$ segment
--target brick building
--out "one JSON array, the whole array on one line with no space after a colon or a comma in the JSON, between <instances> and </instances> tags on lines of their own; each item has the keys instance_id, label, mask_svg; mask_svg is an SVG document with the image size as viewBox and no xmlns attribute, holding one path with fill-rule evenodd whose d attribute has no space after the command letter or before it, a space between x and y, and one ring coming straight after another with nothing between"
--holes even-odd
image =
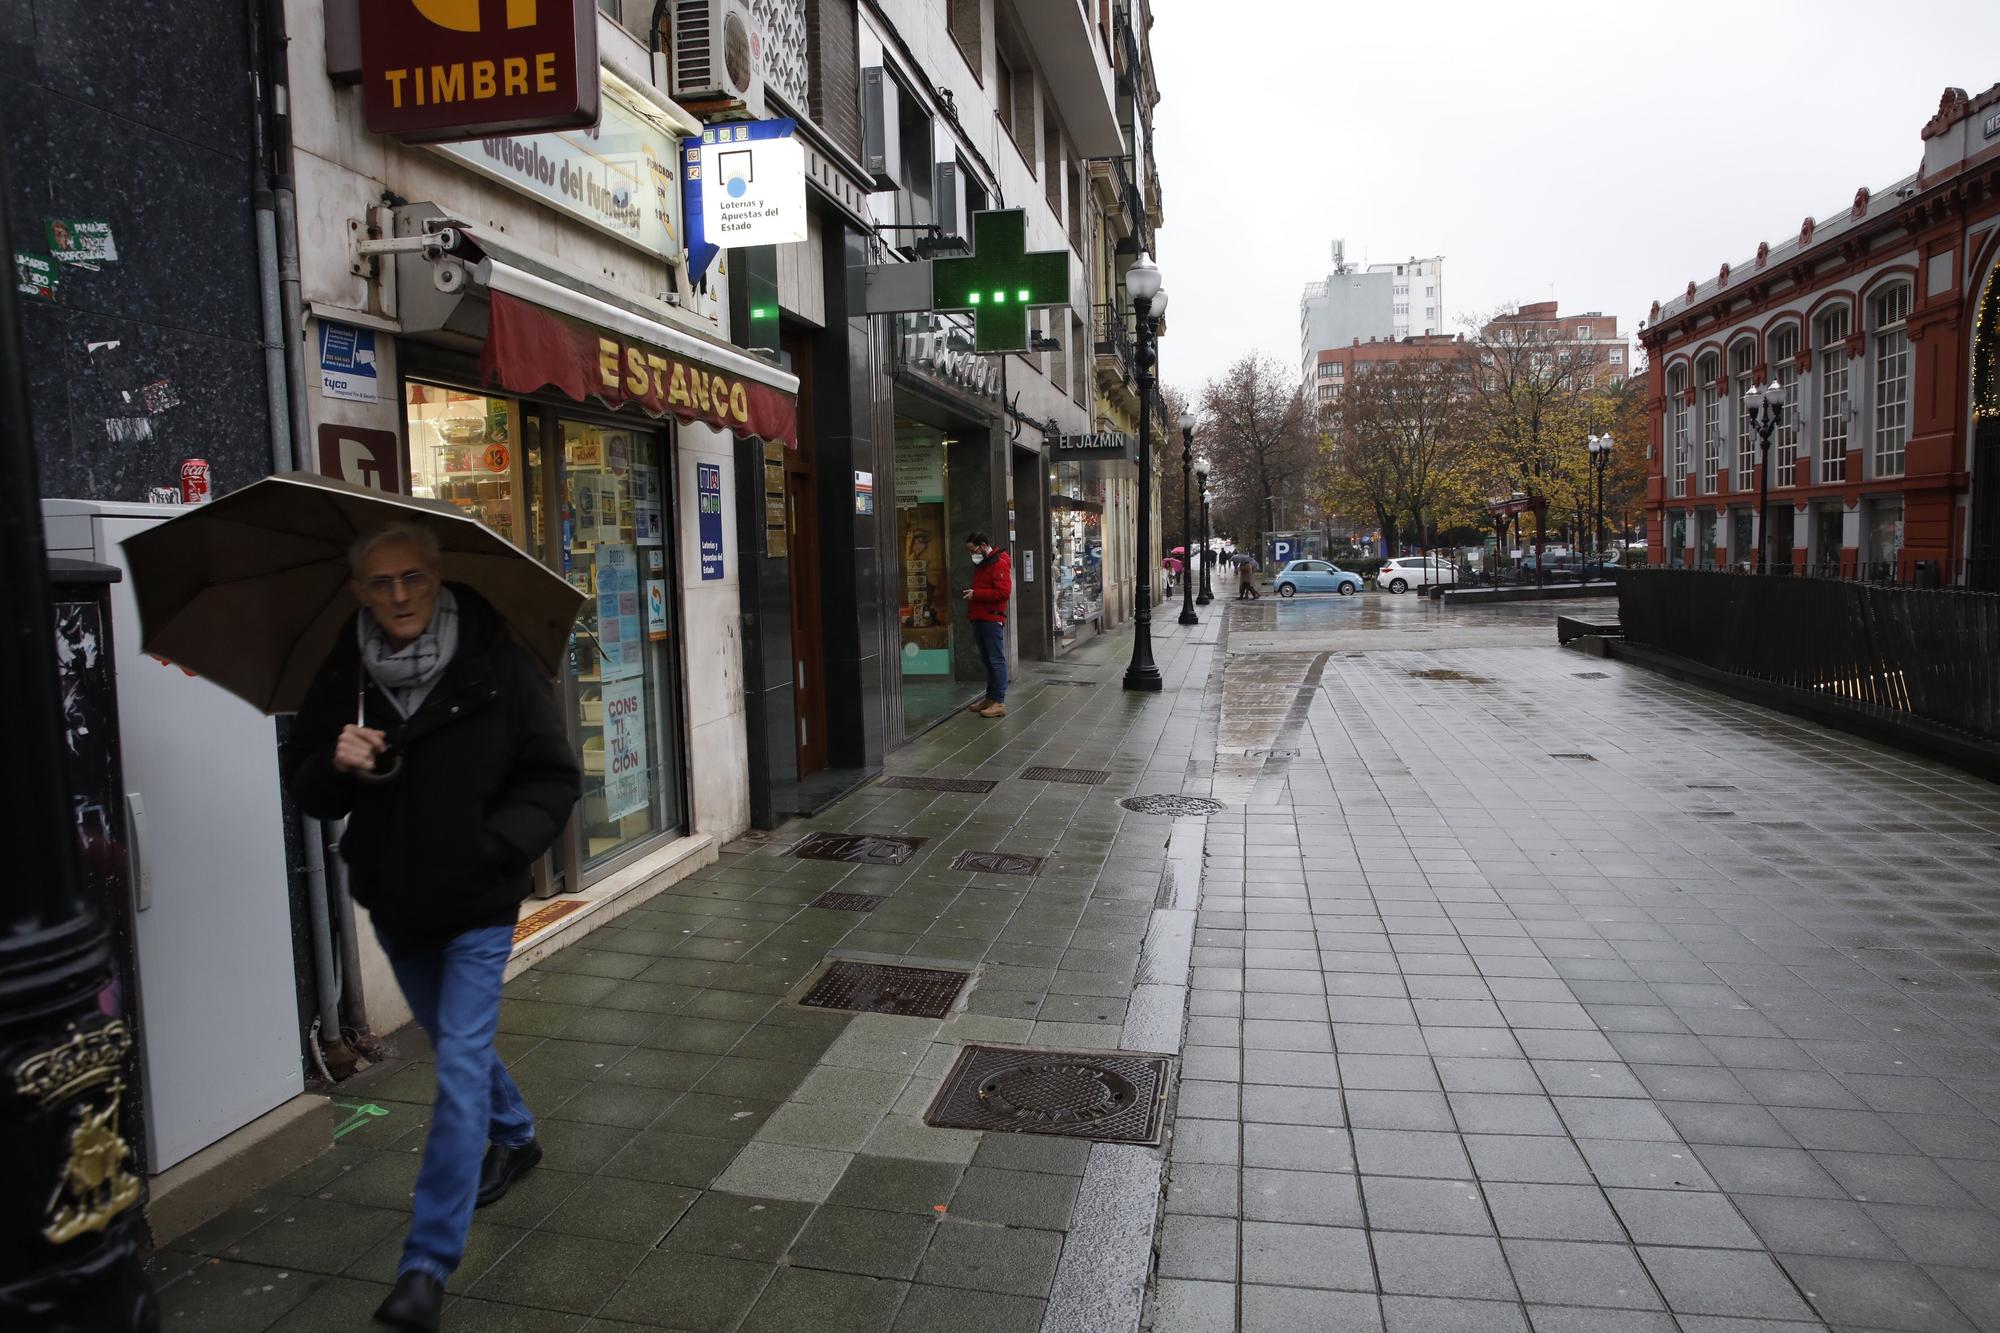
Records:
<instances>
[{"instance_id":1,"label":"brick building","mask_svg":"<svg viewBox=\"0 0 2000 1333\"><path fill-rule=\"evenodd\" d=\"M1949 88L1923 131L1920 169L1878 193L1863 187L1836 217L1805 219L1797 234L1653 307L1641 336L1655 368L1649 444L1648 535L1658 563L1746 568L1755 562L1759 539L1760 445L1742 402L1745 389L1777 381L1790 404L1769 453L1772 567L1840 577L1915 579L1924 561L1946 582L2000 586L2000 302L1993 293L2000 259L2000 84L1975 97Z\"/></svg>"},{"instance_id":2,"label":"brick building","mask_svg":"<svg viewBox=\"0 0 2000 1333\"><path fill-rule=\"evenodd\" d=\"M1354 339L1346 346L1317 351L1313 382L1315 397L1320 404L1330 403L1358 376L1381 364L1411 360L1453 360L1466 354L1466 344L1462 335L1431 334L1397 339Z\"/></svg>"},{"instance_id":3,"label":"brick building","mask_svg":"<svg viewBox=\"0 0 2000 1333\"><path fill-rule=\"evenodd\" d=\"M1530 303L1491 318L1481 329L1480 340L1489 344L1538 346L1553 345L1559 350L1549 355L1569 357L1579 387L1610 389L1629 376L1631 359L1628 338L1619 329L1617 317L1593 310L1577 314L1561 314L1556 301Z\"/></svg>"}]
</instances>

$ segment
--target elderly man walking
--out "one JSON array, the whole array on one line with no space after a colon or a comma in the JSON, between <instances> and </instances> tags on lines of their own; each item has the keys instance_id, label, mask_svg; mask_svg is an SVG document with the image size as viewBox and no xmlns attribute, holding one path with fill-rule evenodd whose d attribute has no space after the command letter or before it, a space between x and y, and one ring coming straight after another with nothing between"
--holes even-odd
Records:
<instances>
[{"instance_id":1,"label":"elderly man walking","mask_svg":"<svg viewBox=\"0 0 2000 1333\"><path fill-rule=\"evenodd\" d=\"M404 994L435 1050L437 1093L414 1192L413 1218L393 1290L375 1313L378 1323L427 1333L439 1327L444 1285L463 1257L473 1209L497 1200L542 1158L532 1116L494 1048L503 978L520 901L530 892L530 865L551 845L580 795L580 769L548 683L487 601L470 588L442 582L436 535L419 525L396 525L362 535L349 552L353 590L363 609L329 654L295 722L287 760L291 789L301 808L322 819L349 818L341 845L355 900L366 906Z\"/></svg>"}]
</instances>

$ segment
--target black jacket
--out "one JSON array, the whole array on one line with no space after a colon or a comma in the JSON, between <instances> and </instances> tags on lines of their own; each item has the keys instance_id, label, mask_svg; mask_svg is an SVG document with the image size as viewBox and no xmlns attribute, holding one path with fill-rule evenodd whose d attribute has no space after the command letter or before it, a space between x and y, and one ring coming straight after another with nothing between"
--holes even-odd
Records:
<instances>
[{"instance_id":1,"label":"black jacket","mask_svg":"<svg viewBox=\"0 0 2000 1333\"><path fill-rule=\"evenodd\" d=\"M296 717L285 759L292 793L305 812L323 819L349 818L341 846L355 900L368 908L376 924L397 943L428 947L473 927L510 922L531 885L529 866L552 844L581 793L580 767L548 682L484 598L467 587L452 585L459 612L458 647L444 674L412 718L404 720L365 672L352 628L341 634ZM357 717L357 692L365 687L366 725L384 731L403 768L389 782L365 782L337 771L331 761L338 735Z\"/></svg>"}]
</instances>

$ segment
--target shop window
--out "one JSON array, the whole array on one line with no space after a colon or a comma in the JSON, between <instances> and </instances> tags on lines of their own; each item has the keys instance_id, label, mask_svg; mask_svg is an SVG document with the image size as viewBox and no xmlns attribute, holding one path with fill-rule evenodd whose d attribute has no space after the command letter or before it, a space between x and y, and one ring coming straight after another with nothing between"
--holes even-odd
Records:
<instances>
[{"instance_id":1,"label":"shop window","mask_svg":"<svg viewBox=\"0 0 2000 1333\"><path fill-rule=\"evenodd\" d=\"M513 400L414 382L406 390L411 495L452 502L513 543L524 547L525 509L516 483L515 452L520 440L520 405Z\"/></svg>"},{"instance_id":2,"label":"shop window","mask_svg":"<svg viewBox=\"0 0 2000 1333\"><path fill-rule=\"evenodd\" d=\"M1102 479L1086 477L1084 462L1057 462L1052 469L1051 496L1051 555L1055 578L1055 629L1059 638L1073 642L1100 630L1104 615L1105 522L1106 484Z\"/></svg>"},{"instance_id":3,"label":"shop window","mask_svg":"<svg viewBox=\"0 0 2000 1333\"><path fill-rule=\"evenodd\" d=\"M935 429L899 418L896 439L895 476L899 574L899 659L906 736L916 733L959 704L959 693L955 680L952 626L955 592L951 575L953 550L947 494L947 442Z\"/></svg>"},{"instance_id":4,"label":"shop window","mask_svg":"<svg viewBox=\"0 0 2000 1333\"><path fill-rule=\"evenodd\" d=\"M1907 325L1912 289L1906 284L1896 284L1875 297L1871 303L1875 334L1873 476L1894 477L1903 475L1908 431L1910 354Z\"/></svg>"}]
</instances>

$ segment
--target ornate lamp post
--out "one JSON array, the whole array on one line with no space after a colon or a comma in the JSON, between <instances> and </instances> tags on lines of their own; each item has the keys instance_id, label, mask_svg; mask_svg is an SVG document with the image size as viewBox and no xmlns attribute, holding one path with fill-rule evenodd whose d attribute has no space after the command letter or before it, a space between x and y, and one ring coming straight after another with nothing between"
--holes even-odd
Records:
<instances>
[{"instance_id":1,"label":"ornate lamp post","mask_svg":"<svg viewBox=\"0 0 2000 1333\"><path fill-rule=\"evenodd\" d=\"M1602 567L1602 549L1604 478L1615 444L1612 435L1608 432L1603 435L1591 435L1588 442L1590 473L1595 485L1595 502L1591 543L1591 552L1597 563Z\"/></svg>"},{"instance_id":2,"label":"ornate lamp post","mask_svg":"<svg viewBox=\"0 0 2000 1333\"><path fill-rule=\"evenodd\" d=\"M1758 434L1761 459L1758 520L1759 528L1757 573L1768 573L1769 526L1768 522L1769 456L1774 432L1783 419L1786 406L1784 386L1775 379L1762 390L1754 386L1744 393L1744 404L1749 411L1751 424Z\"/></svg>"},{"instance_id":3,"label":"ornate lamp post","mask_svg":"<svg viewBox=\"0 0 2000 1333\"><path fill-rule=\"evenodd\" d=\"M1181 529L1189 561L1195 560L1198 555L1193 543L1190 505L1192 498L1191 472L1193 460L1192 444L1197 418L1191 411L1184 414L1180 423L1183 443L1183 509ZM1199 621L1195 611L1191 569L1186 569L1182 576L1183 606L1178 622L1182 625L1197 625Z\"/></svg>"},{"instance_id":4,"label":"ornate lamp post","mask_svg":"<svg viewBox=\"0 0 2000 1333\"><path fill-rule=\"evenodd\" d=\"M1210 566L1212 558L1209 527L1208 470L1206 459L1197 467L1196 476L1200 491L1201 542L1200 553L1200 590L1196 600L1196 605L1207 606L1213 601L1210 585Z\"/></svg>"},{"instance_id":5,"label":"ornate lamp post","mask_svg":"<svg viewBox=\"0 0 2000 1333\"><path fill-rule=\"evenodd\" d=\"M1156 360L1156 320L1165 310L1167 302L1159 269L1144 252L1127 271L1125 284L1134 306L1136 329L1135 363L1139 395L1139 491L1137 521L1137 549L1142 567L1150 562L1152 514L1152 469L1151 426ZM1154 661L1150 633L1152 568L1142 568L1136 581L1135 628L1131 660L1123 679L1123 689L1158 693L1164 682Z\"/></svg>"},{"instance_id":6,"label":"ornate lamp post","mask_svg":"<svg viewBox=\"0 0 2000 1333\"><path fill-rule=\"evenodd\" d=\"M65 740L25 366L14 308L14 285L0 286L0 578L8 586L11 607L0 644L0 695L13 705L8 761L0 767L0 829L11 859L8 887L0 896L0 1130L8 1146L8 1170L0 1188L0 1327L25 1333L86 1329L117 1333L158 1328L158 1306L143 1272L141 1194L121 1116L125 1056L133 1039L125 1021L103 1015L98 1000L113 974L107 926L85 898L80 883L77 829L65 775ZM6 131L0 125L0 235L7 232Z\"/></svg>"}]
</instances>

